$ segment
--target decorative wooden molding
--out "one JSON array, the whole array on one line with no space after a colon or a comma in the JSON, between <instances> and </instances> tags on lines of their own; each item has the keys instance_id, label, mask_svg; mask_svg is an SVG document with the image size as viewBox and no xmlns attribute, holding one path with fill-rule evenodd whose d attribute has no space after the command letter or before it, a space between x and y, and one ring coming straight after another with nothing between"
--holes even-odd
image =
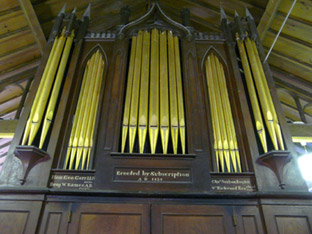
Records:
<instances>
[{"instance_id":1,"label":"decorative wooden molding","mask_svg":"<svg viewBox=\"0 0 312 234\"><path fill-rule=\"evenodd\" d=\"M293 142L299 142L303 141L308 142L312 142L312 124L288 124L288 126L292 135L292 138Z\"/></svg>"},{"instance_id":2,"label":"decorative wooden molding","mask_svg":"<svg viewBox=\"0 0 312 234\"><path fill-rule=\"evenodd\" d=\"M257 28L259 35L261 41L263 41L264 37L266 33L270 27L275 16L281 1L282 0L269 0L264 13L259 23Z\"/></svg>"},{"instance_id":3,"label":"decorative wooden molding","mask_svg":"<svg viewBox=\"0 0 312 234\"><path fill-rule=\"evenodd\" d=\"M30 1L31 0L20 0L18 1L20 5L20 6L23 11L25 16L37 42L41 54L43 54L44 49L46 44L46 39L38 19Z\"/></svg>"}]
</instances>

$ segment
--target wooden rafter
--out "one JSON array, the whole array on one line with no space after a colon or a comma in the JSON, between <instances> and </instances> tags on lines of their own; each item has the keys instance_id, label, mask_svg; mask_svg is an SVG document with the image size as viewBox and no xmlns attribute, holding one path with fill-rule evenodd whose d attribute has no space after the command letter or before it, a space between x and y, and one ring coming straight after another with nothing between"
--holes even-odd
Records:
<instances>
[{"instance_id":1,"label":"wooden rafter","mask_svg":"<svg viewBox=\"0 0 312 234\"><path fill-rule=\"evenodd\" d=\"M20 6L24 13L29 25L36 40L39 47L39 49L42 55L46 44L46 39L42 30L41 26L30 1L31 0L19 0L19 2Z\"/></svg>"},{"instance_id":2,"label":"wooden rafter","mask_svg":"<svg viewBox=\"0 0 312 234\"><path fill-rule=\"evenodd\" d=\"M0 130L1 128L0 134L0 138L13 138L14 134L17 124L18 120L0 120Z\"/></svg>"},{"instance_id":3,"label":"wooden rafter","mask_svg":"<svg viewBox=\"0 0 312 234\"><path fill-rule=\"evenodd\" d=\"M257 28L261 42L263 40L266 33L270 27L275 16L281 1L282 0L269 0L264 13L259 23Z\"/></svg>"}]
</instances>

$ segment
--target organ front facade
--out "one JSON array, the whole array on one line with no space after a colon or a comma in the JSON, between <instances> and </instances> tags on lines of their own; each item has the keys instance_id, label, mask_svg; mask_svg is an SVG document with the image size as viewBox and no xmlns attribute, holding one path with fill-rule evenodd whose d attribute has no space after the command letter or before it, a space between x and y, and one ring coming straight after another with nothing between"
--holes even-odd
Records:
<instances>
[{"instance_id":1,"label":"organ front facade","mask_svg":"<svg viewBox=\"0 0 312 234\"><path fill-rule=\"evenodd\" d=\"M155 0L143 16L129 23L129 11L127 7L121 8L121 22L114 31L96 32L88 31L90 16L90 6L80 20L76 18L75 12L67 13L63 8L55 21L44 55L26 102L1 174L0 201L0 228L9 232L40 233L209 233L298 233L311 233L312 209L311 197L297 165L297 158L280 104L268 64L263 62L264 52L258 36L253 18L247 8L245 17L235 16L234 22L230 22L221 8L221 23L222 33L200 32L190 26L189 14L186 9L182 15L182 24L171 20Z\"/></svg>"}]
</instances>

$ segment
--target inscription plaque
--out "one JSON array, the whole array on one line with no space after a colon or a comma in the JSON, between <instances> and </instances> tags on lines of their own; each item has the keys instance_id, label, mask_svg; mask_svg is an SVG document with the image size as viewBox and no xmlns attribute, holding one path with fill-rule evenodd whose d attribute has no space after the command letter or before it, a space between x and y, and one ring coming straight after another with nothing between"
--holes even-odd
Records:
<instances>
[{"instance_id":1,"label":"inscription plaque","mask_svg":"<svg viewBox=\"0 0 312 234\"><path fill-rule=\"evenodd\" d=\"M60 172L54 173L56 172L54 172L51 177L50 183L49 186L50 188L65 189L70 189L87 190L91 189L94 187L94 183L95 179L94 173L80 173Z\"/></svg>"},{"instance_id":2,"label":"inscription plaque","mask_svg":"<svg viewBox=\"0 0 312 234\"><path fill-rule=\"evenodd\" d=\"M191 183L191 169L187 169L165 168L167 169L159 168L115 168L114 173L114 181L119 182L128 182L151 183Z\"/></svg>"},{"instance_id":3,"label":"inscription plaque","mask_svg":"<svg viewBox=\"0 0 312 234\"><path fill-rule=\"evenodd\" d=\"M213 176L212 175L211 182L211 187L213 191L218 192L255 192L256 188L252 178L248 176L233 176L233 178L226 177L220 176L221 177Z\"/></svg>"}]
</instances>

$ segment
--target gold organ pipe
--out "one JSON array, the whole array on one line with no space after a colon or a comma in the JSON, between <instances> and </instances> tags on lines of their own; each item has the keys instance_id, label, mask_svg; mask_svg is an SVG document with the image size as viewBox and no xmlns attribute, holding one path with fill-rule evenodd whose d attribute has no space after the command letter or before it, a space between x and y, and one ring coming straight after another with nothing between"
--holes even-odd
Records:
<instances>
[{"instance_id":1,"label":"gold organ pipe","mask_svg":"<svg viewBox=\"0 0 312 234\"><path fill-rule=\"evenodd\" d=\"M149 111L149 135L151 148L151 152L153 155L156 151L156 148L159 130L159 33L157 29L153 29L151 33L151 50L150 73L150 88Z\"/></svg>"},{"instance_id":2,"label":"gold organ pipe","mask_svg":"<svg viewBox=\"0 0 312 234\"><path fill-rule=\"evenodd\" d=\"M83 146L82 166L81 167L82 171L84 168L84 166L88 156L88 152L90 148L91 138L91 133L94 119L95 119L96 112L95 111L98 104L98 98L100 90L101 83L104 65L104 62L102 58L102 55L99 53L98 61L96 69L97 69L95 78L94 88L90 105L91 105L89 115L88 121L86 127L86 133Z\"/></svg>"},{"instance_id":3,"label":"gold organ pipe","mask_svg":"<svg viewBox=\"0 0 312 234\"><path fill-rule=\"evenodd\" d=\"M254 40L251 40L252 46L256 59L259 71L260 71L262 85L266 93L267 99L268 97L268 101L270 108L270 109L273 115L273 119L275 131L277 138L278 141L281 149L284 150L284 145L281 131L280 126L278 122L278 118L276 112L273 102L268 85L266 79L263 69L259 54L258 53L256 45Z\"/></svg>"},{"instance_id":4,"label":"gold organ pipe","mask_svg":"<svg viewBox=\"0 0 312 234\"><path fill-rule=\"evenodd\" d=\"M90 77L87 78L91 80L89 85L86 97L86 104L83 110L83 117L82 124L79 135L78 142L77 154L75 168L77 170L79 166L81 160L83 149L84 141L86 136L87 126L88 120L90 116L90 108L91 104L92 96L94 92L95 77L96 77L97 68L99 65L99 58L100 54L98 50L95 54L95 59L94 63L92 67L92 72Z\"/></svg>"},{"instance_id":5,"label":"gold organ pipe","mask_svg":"<svg viewBox=\"0 0 312 234\"><path fill-rule=\"evenodd\" d=\"M39 99L34 111L33 117L31 120L31 124L28 142L28 145L31 145L39 129L43 116L44 112L50 93L55 76L55 75L59 62L63 49L66 37L65 36L64 29L59 39L57 46L55 50L55 53L51 61L44 84L43 83L42 91L40 94Z\"/></svg>"},{"instance_id":6,"label":"gold organ pipe","mask_svg":"<svg viewBox=\"0 0 312 234\"><path fill-rule=\"evenodd\" d=\"M224 109L222 105L221 91L217 80L218 79L217 68L216 60L214 54L211 54L212 60L212 64L213 82L213 86L215 90L216 96L216 100L218 111L218 116L220 123L221 137L225 162L226 167L228 172L230 172L231 167L230 166L230 159L229 146L228 135L225 126L226 126L224 113Z\"/></svg>"},{"instance_id":7,"label":"gold organ pipe","mask_svg":"<svg viewBox=\"0 0 312 234\"><path fill-rule=\"evenodd\" d=\"M135 141L137 127L138 119L138 109L139 99L140 83L142 56L142 42L143 32L139 31L137 39L137 41L135 59L134 73L133 84L131 99L130 119L129 124L129 152L132 154Z\"/></svg>"},{"instance_id":8,"label":"gold organ pipe","mask_svg":"<svg viewBox=\"0 0 312 234\"><path fill-rule=\"evenodd\" d=\"M72 30L71 35L66 39L66 43L58 70L55 80L55 82L49 102L45 116L40 140L39 148L42 148L44 142L51 123L53 119L56 104L63 79L65 70L70 52L73 41L74 35L74 30Z\"/></svg>"},{"instance_id":9,"label":"gold organ pipe","mask_svg":"<svg viewBox=\"0 0 312 234\"><path fill-rule=\"evenodd\" d=\"M237 43L242 63L247 86L251 103L252 108L256 126L257 132L264 151L265 153L268 151L267 148L266 135L262 118L260 109L256 92L255 87L250 69L248 60L245 48L242 40L238 38Z\"/></svg>"},{"instance_id":10,"label":"gold organ pipe","mask_svg":"<svg viewBox=\"0 0 312 234\"><path fill-rule=\"evenodd\" d=\"M171 31L169 31L168 34L168 55L169 77L169 92L170 96L169 100L170 104L170 124L171 134L173 149L173 153L177 155L178 143L179 124L178 117L178 109L177 90L177 86L175 66L174 44L173 39L173 35Z\"/></svg>"},{"instance_id":11,"label":"gold organ pipe","mask_svg":"<svg viewBox=\"0 0 312 234\"><path fill-rule=\"evenodd\" d=\"M245 43L247 50L248 56L250 60L253 74L260 101L261 107L263 111L263 115L273 144L276 151L278 149L277 141L274 124L273 114L271 111L266 91L265 90L261 80L261 76L257 62L255 52L252 45L251 41L248 36L245 41Z\"/></svg>"},{"instance_id":12,"label":"gold organ pipe","mask_svg":"<svg viewBox=\"0 0 312 234\"><path fill-rule=\"evenodd\" d=\"M166 31L164 31L160 33L160 132L162 144L163 152L165 154L167 154L168 143L169 139L169 98L168 94L169 92L168 83L167 50L167 36Z\"/></svg>"},{"instance_id":13,"label":"gold organ pipe","mask_svg":"<svg viewBox=\"0 0 312 234\"><path fill-rule=\"evenodd\" d=\"M142 57L141 74L140 91L139 106L138 127L139 150L140 153L143 153L146 139L148 122L148 111L149 83L149 76L150 54L150 33L147 31L145 31L143 37Z\"/></svg>"},{"instance_id":14,"label":"gold organ pipe","mask_svg":"<svg viewBox=\"0 0 312 234\"><path fill-rule=\"evenodd\" d=\"M84 110L85 105L86 107L87 98L88 88L90 85L90 81L89 77L91 76L94 65L95 59L95 53L88 62L89 64L88 69L84 72L87 72L85 77L86 81L81 89L80 94L82 99L81 100L81 108L76 110L76 111L75 119L77 116L77 123L73 139L72 147L69 164L69 169L72 169L77 149L79 137L80 135L82 125Z\"/></svg>"},{"instance_id":15,"label":"gold organ pipe","mask_svg":"<svg viewBox=\"0 0 312 234\"><path fill-rule=\"evenodd\" d=\"M130 62L129 63L128 78L127 85L125 103L124 108L124 112L122 128L122 141L121 152L124 152L126 143L129 125L130 104L131 98L133 79L134 71L134 67L136 52L137 37L133 35L132 39L131 48Z\"/></svg>"},{"instance_id":16,"label":"gold organ pipe","mask_svg":"<svg viewBox=\"0 0 312 234\"><path fill-rule=\"evenodd\" d=\"M75 113L72 127L71 134L69 139L69 143L67 152L64 165L64 169L66 169L68 165L69 159L71 154L73 141L75 134L78 122L79 116L80 111L81 113L82 103L82 96L84 95L81 95L82 94L85 87L87 73L89 68L90 60L89 60L87 64L85 69L81 87L80 95L79 95L78 102Z\"/></svg>"},{"instance_id":17,"label":"gold organ pipe","mask_svg":"<svg viewBox=\"0 0 312 234\"><path fill-rule=\"evenodd\" d=\"M219 60L216 56L212 54L213 57L215 61L217 74L216 81L216 83L218 83L220 95L220 99L222 107L221 107L224 117L224 124L228 142L229 148L229 153L231 157L234 172L237 172L236 159L235 153L234 150L234 139L235 129L233 134L232 123L233 119L232 120L231 112L231 108L230 108L228 96L227 89L225 81L225 78L222 73L223 69L223 65L219 62Z\"/></svg>"},{"instance_id":18,"label":"gold organ pipe","mask_svg":"<svg viewBox=\"0 0 312 234\"><path fill-rule=\"evenodd\" d=\"M221 137L220 126L218 114L218 110L216 101L216 97L215 90L213 82L212 63L212 57L209 55L206 60L205 64L206 72L206 77L209 95L209 99L211 108L211 114L213 127L214 137L214 147L216 154L216 159L218 170L219 172L221 166L221 172L225 172L224 166L224 162L223 147Z\"/></svg>"},{"instance_id":19,"label":"gold organ pipe","mask_svg":"<svg viewBox=\"0 0 312 234\"><path fill-rule=\"evenodd\" d=\"M219 69L220 73L220 79L223 89L224 94L225 100L224 105L225 103L225 110L227 121L229 125L229 129L228 127L230 138L230 152L233 164L234 171L237 172L241 172L240 154L239 153L237 140L233 117L230 102L228 91L226 83L226 79L224 71L224 68L221 62L218 60Z\"/></svg>"},{"instance_id":20,"label":"gold organ pipe","mask_svg":"<svg viewBox=\"0 0 312 234\"><path fill-rule=\"evenodd\" d=\"M182 152L182 154L185 154L186 150L185 133L185 118L184 111L183 92L182 82L181 71L180 59L179 48L179 39L175 35L174 39L174 43L175 61L175 67L176 73L177 87L178 107L179 127L181 144Z\"/></svg>"},{"instance_id":21,"label":"gold organ pipe","mask_svg":"<svg viewBox=\"0 0 312 234\"><path fill-rule=\"evenodd\" d=\"M22 145L25 145L28 138L30 132L30 128L32 120L36 107L41 95L44 84L46 81L47 73L51 64L52 59L53 59L58 42L59 38L55 38L48 60L43 73L42 78L39 85L38 90L33 103L31 110L30 115L27 121L24 134L22 141Z\"/></svg>"}]
</instances>

